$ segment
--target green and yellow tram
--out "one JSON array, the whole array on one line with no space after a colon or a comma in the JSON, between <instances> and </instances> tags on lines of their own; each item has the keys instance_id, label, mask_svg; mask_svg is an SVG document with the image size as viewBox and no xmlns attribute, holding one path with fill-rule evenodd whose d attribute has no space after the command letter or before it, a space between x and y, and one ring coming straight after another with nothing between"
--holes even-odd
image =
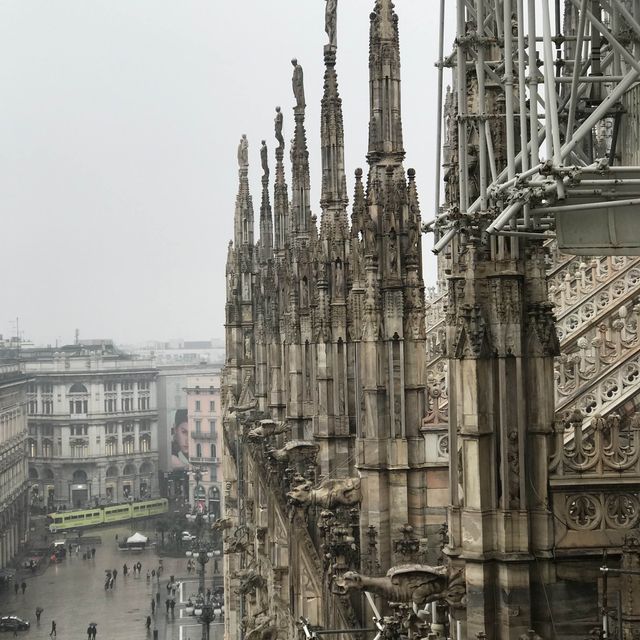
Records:
<instances>
[{"instance_id":1,"label":"green and yellow tram","mask_svg":"<svg viewBox=\"0 0 640 640\"><path fill-rule=\"evenodd\" d=\"M66 511L52 513L47 516L50 532L55 533L60 531L76 529L82 527L89 527L160 515L168 511L168 499L162 498L153 500L148 500L115 505L95 507L90 509Z\"/></svg>"}]
</instances>

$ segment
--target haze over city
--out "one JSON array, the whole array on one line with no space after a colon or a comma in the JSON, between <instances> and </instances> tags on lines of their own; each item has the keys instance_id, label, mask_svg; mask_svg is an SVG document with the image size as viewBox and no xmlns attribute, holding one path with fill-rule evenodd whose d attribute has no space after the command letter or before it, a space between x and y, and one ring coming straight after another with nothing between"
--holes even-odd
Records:
<instances>
[{"instance_id":1,"label":"haze over city","mask_svg":"<svg viewBox=\"0 0 640 640\"><path fill-rule=\"evenodd\" d=\"M236 148L242 132L249 136L250 181L257 215L260 196L259 145L266 138L274 166L274 106L282 105L287 146L292 133L291 57L297 57L304 68L313 212L319 216L319 105L323 86L324 0L290 0L221 2L148 0L128 2L35 1L4 3L0 9L0 138L0 197L3 203L3 248L0 265L5 277L0 319L0 334L11 335L19 316L21 335L39 344L71 343L77 327L81 337L131 342L174 337L222 337L224 317L224 265L232 229L237 182ZM405 166L416 168L423 219L432 218L434 197L437 31L432 5L418 0L399 0L403 74L403 121L407 154ZM338 75L344 111L348 194L352 198L354 169L366 166L368 107L368 30L370 1L352 0L341 3L338 27ZM433 281L434 260L427 258L426 281ZM432 240L425 238L425 255Z\"/></svg>"}]
</instances>

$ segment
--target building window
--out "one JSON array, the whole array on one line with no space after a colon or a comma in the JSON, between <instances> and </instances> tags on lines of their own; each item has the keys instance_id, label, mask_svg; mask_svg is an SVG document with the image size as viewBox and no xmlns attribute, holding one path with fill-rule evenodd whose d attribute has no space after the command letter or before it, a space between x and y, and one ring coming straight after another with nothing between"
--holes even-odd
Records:
<instances>
[{"instance_id":1,"label":"building window","mask_svg":"<svg viewBox=\"0 0 640 640\"><path fill-rule=\"evenodd\" d=\"M201 420L195 420L195 430L196 434L200 434L201 432Z\"/></svg>"},{"instance_id":2,"label":"building window","mask_svg":"<svg viewBox=\"0 0 640 640\"><path fill-rule=\"evenodd\" d=\"M111 438L106 441L106 445L105 450L107 456L116 456L118 453L118 443L116 438Z\"/></svg>"},{"instance_id":3,"label":"building window","mask_svg":"<svg viewBox=\"0 0 640 640\"><path fill-rule=\"evenodd\" d=\"M121 391L129 391L133 390L133 383L131 382L126 381L121 383Z\"/></svg>"},{"instance_id":4,"label":"building window","mask_svg":"<svg viewBox=\"0 0 640 640\"><path fill-rule=\"evenodd\" d=\"M134 431L134 424L131 422L127 422L123 424L123 430L122 428L123 433L133 433Z\"/></svg>"},{"instance_id":5,"label":"building window","mask_svg":"<svg viewBox=\"0 0 640 640\"><path fill-rule=\"evenodd\" d=\"M27 387L27 392L30 393L34 394L37 392L37 388L35 383L29 383Z\"/></svg>"},{"instance_id":6,"label":"building window","mask_svg":"<svg viewBox=\"0 0 640 640\"><path fill-rule=\"evenodd\" d=\"M71 436L84 436L88 435L88 426L86 425L79 425L77 426L71 426L70 428L70 432Z\"/></svg>"},{"instance_id":7,"label":"building window","mask_svg":"<svg viewBox=\"0 0 640 640\"><path fill-rule=\"evenodd\" d=\"M209 422L209 427L211 436L215 438L216 421L215 419L211 419Z\"/></svg>"},{"instance_id":8,"label":"building window","mask_svg":"<svg viewBox=\"0 0 640 640\"><path fill-rule=\"evenodd\" d=\"M134 452L134 441L132 437L128 437L123 440L123 449L124 454L133 454Z\"/></svg>"},{"instance_id":9,"label":"building window","mask_svg":"<svg viewBox=\"0 0 640 640\"><path fill-rule=\"evenodd\" d=\"M133 410L132 401L132 399L127 397L128 398L123 398L121 402L122 404L122 411L124 412L128 412Z\"/></svg>"},{"instance_id":10,"label":"building window","mask_svg":"<svg viewBox=\"0 0 640 640\"><path fill-rule=\"evenodd\" d=\"M215 412L215 401L213 400L211 400L209 404L209 408L210 412Z\"/></svg>"},{"instance_id":11,"label":"building window","mask_svg":"<svg viewBox=\"0 0 640 640\"><path fill-rule=\"evenodd\" d=\"M140 390L149 391L150 387L150 385L149 381L139 381L138 384L138 390Z\"/></svg>"},{"instance_id":12,"label":"building window","mask_svg":"<svg viewBox=\"0 0 640 640\"><path fill-rule=\"evenodd\" d=\"M201 405L200 400L197 400L195 403L195 411L199 412L201 409Z\"/></svg>"},{"instance_id":13,"label":"building window","mask_svg":"<svg viewBox=\"0 0 640 640\"><path fill-rule=\"evenodd\" d=\"M116 434L117 432L117 424L113 423L109 423L105 425L105 433L108 434Z\"/></svg>"},{"instance_id":14,"label":"building window","mask_svg":"<svg viewBox=\"0 0 640 640\"><path fill-rule=\"evenodd\" d=\"M51 383L42 383L40 386L41 393L45 394L46 393L53 393L53 384Z\"/></svg>"},{"instance_id":15,"label":"building window","mask_svg":"<svg viewBox=\"0 0 640 640\"><path fill-rule=\"evenodd\" d=\"M148 410L149 408L149 398L147 397L139 397L138 400L138 410Z\"/></svg>"},{"instance_id":16,"label":"building window","mask_svg":"<svg viewBox=\"0 0 640 640\"><path fill-rule=\"evenodd\" d=\"M53 401L51 400L43 400L43 414L47 415L51 415L53 412Z\"/></svg>"},{"instance_id":17,"label":"building window","mask_svg":"<svg viewBox=\"0 0 640 640\"><path fill-rule=\"evenodd\" d=\"M216 454L216 445L212 443L211 445L210 443L210 456L213 460L214 459L217 457Z\"/></svg>"},{"instance_id":18,"label":"building window","mask_svg":"<svg viewBox=\"0 0 640 640\"><path fill-rule=\"evenodd\" d=\"M71 456L74 458L83 458L87 457L88 447L87 443L83 441L76 441L71 443Z\"/></svg>"},{"instance_id":19,"label":"building window","mask_svg":"<svg viewBox=\"0 0 640 640\"><path fill-rule=\"evenodd\" d=\"M52 437L53 435L53 426L51 425L41 425L40 428L40 434L43 436L47 436Z\"/></svg>"},{"instance_id":20,"label":"building window","mask_svg":"<svg viewBox=\"0 0 640 640\"><path fill-rule=\"evenodd\" d=\"M45 457L52 457L53 453L53 444L51 440L45 439L43 440L42 441L42 456Z\"/></svg>"},{"instance_id":21,"label":"building window","mask_svg":"<svg viewBox=\"0 0 640 640\"><path fill-rule=\"evenodd\" d=\"M73 400L69 401L70 411L71 414L86 414L88 411L88 400Z\"/></svg>"},{"instance_id":22,"label":"building window","mask_svg":"<svg viewBox=\"0 0 640 640\"><path fill-rule=\"evenodd\" d=\"M202 456L202 448L200 443L199 442L196 446L196 456L197 458L201 458Z\"/></svg>"},{"instance_id":23,"label":"building window","mask_svg":"<svg viewBox=\"0 0 640 640\"><path fill-rule=\"evenodd\" d=\"M29 400L28 405L28 413L31 414L36 414L37 412L37 400L33 399L34 400Z\"/></svg>"},{"instance_id":24,"label":"building window","mask_svg":"<svg viewBox=\"0 0 640 640\"><path fill-rule=\"evenodd\" d=\"M28 444L28 451L29 457L33 457L32 458L37 456L37 444L35 440L31 439L29 439Z\"/></svg>"},{"instance_id":25,"label":"building window","mask_svg":"<svg viewBox=\"0 0 640 640\"><path fill-rule=\"evenodd\" d=\"M105 413L113 413L117 412L117 399L115 398L109 398L104 400L105 406Z\"/></svg>"},{"instance_id":26,"label":"building window","mask_svg":"<svg viewBox=\"0 0 640 640\"><path fill-rule=\"evenodd\" d=\"M105 391L108 392L116 392L117 390L117 383L113 382L109 382L105 383Z\"/></svg>"},{"instance_id":27,"label":"building window","mask_svg":"<svg viewBox=\"0 0 640 640\"><path fill-rule=\"evenodd\" d=\"M151 438L147 435L140 437L140 451L143 452L149 452L151 448Z\"/></svg>"},{"instance_id":28,"label":"building window","mask_svg":"<svg viewBox=\"0 0 640 640\"><path fill-rule=\"evenodd\" d=\"M140 423L139 430L142 432L146 432L151 430L151 424L150 420L142 420Z\"/></svg>"}]
</instances>

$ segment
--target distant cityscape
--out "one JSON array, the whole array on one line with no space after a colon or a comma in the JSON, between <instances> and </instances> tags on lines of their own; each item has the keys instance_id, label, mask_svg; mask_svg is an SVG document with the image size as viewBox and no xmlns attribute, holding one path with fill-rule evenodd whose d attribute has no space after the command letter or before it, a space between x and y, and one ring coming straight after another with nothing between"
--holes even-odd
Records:
<instances>
[{"instance_id":1,"label":"distant cityscape","mask_svg":"<svg viewBox=\"0 0 640 640\"><path fill-rule=\"evenodd\" d=\"M220 514L220 488L221 414L220 371L224 358L223 340L173 340L116 345L112 339L84 339L57 347L37 345L27 339L0 336L0 489L0 518L5 523L5 533L0 536L0 559L5 567L29 537L29 515L167 496L182 506L190 505L202 513Z\"/></svg>"}]
</instances>

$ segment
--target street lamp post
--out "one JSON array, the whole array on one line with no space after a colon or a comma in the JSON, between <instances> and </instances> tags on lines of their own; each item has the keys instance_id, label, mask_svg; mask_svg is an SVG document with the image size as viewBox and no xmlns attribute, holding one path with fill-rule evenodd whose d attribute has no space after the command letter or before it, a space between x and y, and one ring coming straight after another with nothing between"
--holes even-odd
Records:
<instances>
[{"instance_id":1,"label":"street lamp post","mask_svg":"<svg viewBox=\"0 0 640 640\"><path fill-rule=\"evenodd\" d=\"M215 554L213 544L202 537L202 530L203 518L202 514L188 514L186 519L197 522L198 537L192 543L192 548L186 552L186 556L196 560L199 565L199 597L201 600L201 607L195 607L200 608L201 612L198 620L202 625L202 640L209 640L209 628L211 623L215 618L214 608L210 598L207 598L205 584L205 579L206 565Z\"/></svg>"}]
</instances>

